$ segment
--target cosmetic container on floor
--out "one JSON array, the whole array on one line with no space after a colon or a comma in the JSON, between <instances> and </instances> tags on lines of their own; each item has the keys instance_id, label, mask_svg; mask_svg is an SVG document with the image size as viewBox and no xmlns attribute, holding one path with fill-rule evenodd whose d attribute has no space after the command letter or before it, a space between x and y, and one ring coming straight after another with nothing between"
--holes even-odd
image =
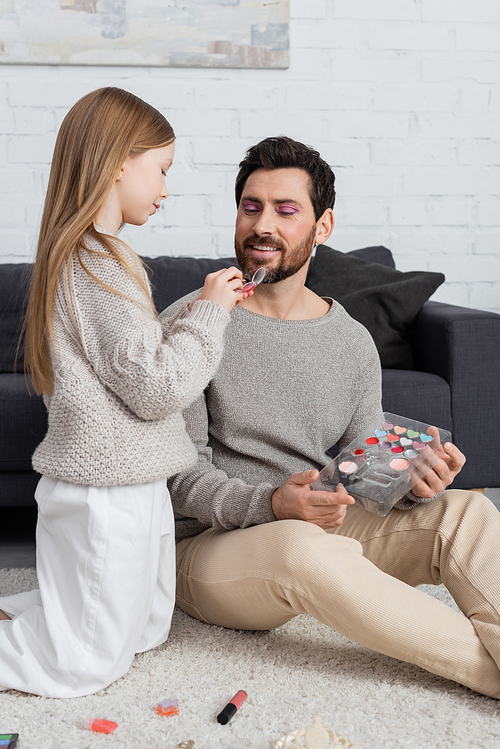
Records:
<instances>
[{"instance_id":1,"label":"cosmetic container on floor","mask_svg":"<svg viewBox=\"0 0 500 749\"><path fill-rule=\"evenodd\" d=\"M84 724L84 728L96 732L108 734L115 734L119 732L119 725L113 721L108 720L100 718L86 718Z\"/></svg>"}]
</instances>

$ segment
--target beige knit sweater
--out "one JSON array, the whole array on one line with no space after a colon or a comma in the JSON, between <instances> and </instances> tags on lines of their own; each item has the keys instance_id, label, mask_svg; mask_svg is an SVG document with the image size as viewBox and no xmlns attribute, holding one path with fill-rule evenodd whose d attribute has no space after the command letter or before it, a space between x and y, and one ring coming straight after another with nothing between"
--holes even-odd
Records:
<instances>
[{"instance_id":1,"label":"beige knit sweater","mask_svg":"<svg viewBox=\"0 0 500 749\"><path fill-rule=\"evenodd\" d=\"M74 257L61 274L57 290L54 313L55 343L51 351L54 376L53 396L45 398L49 416L48 433L33 455L33 468L42 474L85 485L119 485L145 483L174 474L197 461L197 454L187 434L181 412L201 394L215 372L222 354L223 334L230 316L220 305L206 301L196 301L190 313L184 304L174 319L156 318L146 295L129 271L92 237L86 236L87 248L105 254L100 257L87 251L82 252L82 260L93 275L121 293L108 290L91 278ZM137 256L121 244L117 243L127 262L149 282Z\"/></svg>"},{"instance_id":2,"label":"beige knit sweater","mask_svg":"<svg viewBox=\"0 0 500 749\"><path fill-rule=\"evenodd\" d=\"M204 529L230 530L275 521L270 502L274 490L285 482L293 472L326 466L332 460L327 451L335 444L341 450L360 434L382 411L380 360L373 341L366 328L349 316L340 304L330 299L331 309L324 317L302 320L283 320L267 317L239 307L233 311L226 333L223 360L203 395L184 412L188 431L198 451L198 462L168 480L176 519L177 540L201 533ZM398 509L409 509L432 499L421 499L410 492L397 503ZM164 310L174 318L184 304L195 296L196 291Z\"/></svg>"},{"instance_id":3,"label":"beige knit sweater","mask_svg":"<svg viewBox=\"0 0 500 749\"><path fill-rule=\"evenodd\" d=\"M225 335L225 351L220 367L204 393L184 414L189 433L198 450L198 463L168 480L176 519L176 537L180 539L198 534L209 527L228 530L275 521L270 504L273 491L284 483L293 472L324 467L332 460L326 451L336 443L342 450L381 412L381 373L379 357L371 336L363 326L351 318L339 304L331 300L331 310L321 318L302 320L283 320L267 317L239 307L235 308ZM182 304L194 297L194 293L175 303L165 311L174 319Z\"/></svg>"}]
</instances>

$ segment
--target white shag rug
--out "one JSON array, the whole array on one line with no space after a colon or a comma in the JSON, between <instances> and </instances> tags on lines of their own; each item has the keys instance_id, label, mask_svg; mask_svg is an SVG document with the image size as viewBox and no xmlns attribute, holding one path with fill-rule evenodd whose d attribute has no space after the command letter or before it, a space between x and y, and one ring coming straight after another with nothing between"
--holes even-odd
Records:
<instances>
[{"instance_id":1,"label":"white shag rug","mask_svg":"<svg viewBox=\"0 0 500 749\"><path fill-rule=\"evenodd\" d=\"M344 638L308 616L298 617L276 631L255 633L227 630L198 622L176 608L169 640L163 646L137 657L127 675L103 691L87 697L63 700L38 697L14 691L0 693L0 732L20 733L17 749L133 749L137 747L169 747L191 739L195 749L272 749L275 740L305 724L311 724L316 714L336 731L364 749L460 749L465 748L496 749L500 748L500 703L408 664L379 655ZM0 596L37 587L34 569L0 570ZM240 688L248 692L248 700L226 727L215 723L216 715ZM112 736L94 733L82 728L86 717L101 717L119 723L121 732ZM180 716L164 717L155 714L156 703L166 698L179 700ZM423 590L450 605L456 606L444 587L423 586Z\"/></svg>"}]
</instances>

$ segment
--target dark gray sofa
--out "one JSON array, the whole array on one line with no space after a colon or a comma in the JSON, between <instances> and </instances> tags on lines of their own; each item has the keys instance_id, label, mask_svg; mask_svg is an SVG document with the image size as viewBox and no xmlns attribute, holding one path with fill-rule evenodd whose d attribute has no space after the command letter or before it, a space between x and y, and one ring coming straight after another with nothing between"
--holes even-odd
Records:
<instances>
[{"instance_id":1,"label":"dark gray sofa","mask_svg":"<svg viewBox=\"0 0 500 749\"><path fill-rule=\"evenodd\" d=\"M467 455L467 464L454 482L455 488L500 487L500 464L491 448L496 442L500 412L500 315L434 302L425 302L420 310L410 332L415 369L383 368L383 410L449 429L455 443ZM44 434L47 426L46 410L40 397L29 393L23 372L22 349L16 359L16 350L22 319L30 268L29 264L0 264L0 506L32 505L34 492L39 476L31 469L31 455ZM161 310L183 295L201 286L207 273L235 263L234 258L206 259L161 257L154 259L145 258L150 270L157 309ZM371 247L347 253L356 258L394 268L393 255L384 247Z\"/></svg>"}]
</instances>

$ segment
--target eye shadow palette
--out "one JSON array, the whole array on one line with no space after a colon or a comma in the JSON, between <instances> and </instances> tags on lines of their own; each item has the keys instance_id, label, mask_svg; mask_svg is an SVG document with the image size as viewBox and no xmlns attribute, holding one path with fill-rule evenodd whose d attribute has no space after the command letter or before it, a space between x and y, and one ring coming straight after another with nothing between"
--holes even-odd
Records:
<instances>
[{"instance_id":1,"label":"eye shadow palette","mask_svg":"<svg viewBox=\"0 0 500 749\"><path fill-rule=\"evenodd\" d=\"M0 734L0 747L5 747L8 749L14 749L17 743L18 738L19 734L6 733L8 734Z\"/></svg>"},{"instance_id":2,"label":"eye shadow palette","mask_svg":"<svg viewBox=\"0 0 500 749\"><path fill-rule=\"evenodd\" d=\"M310 487L315 490L326 490L334 492L339 483L343 484L347 492L356 499L356 503L372 513L383 516L389 512L397 501L403 497L419 480L429 472L438 460L436 451L441 444L452 439L449 431L437 427L438 437L429 432L430 425L384 411L363 433L340 452L338 456L321 471L319 477Z\"/></svg>"}]
</instances>

